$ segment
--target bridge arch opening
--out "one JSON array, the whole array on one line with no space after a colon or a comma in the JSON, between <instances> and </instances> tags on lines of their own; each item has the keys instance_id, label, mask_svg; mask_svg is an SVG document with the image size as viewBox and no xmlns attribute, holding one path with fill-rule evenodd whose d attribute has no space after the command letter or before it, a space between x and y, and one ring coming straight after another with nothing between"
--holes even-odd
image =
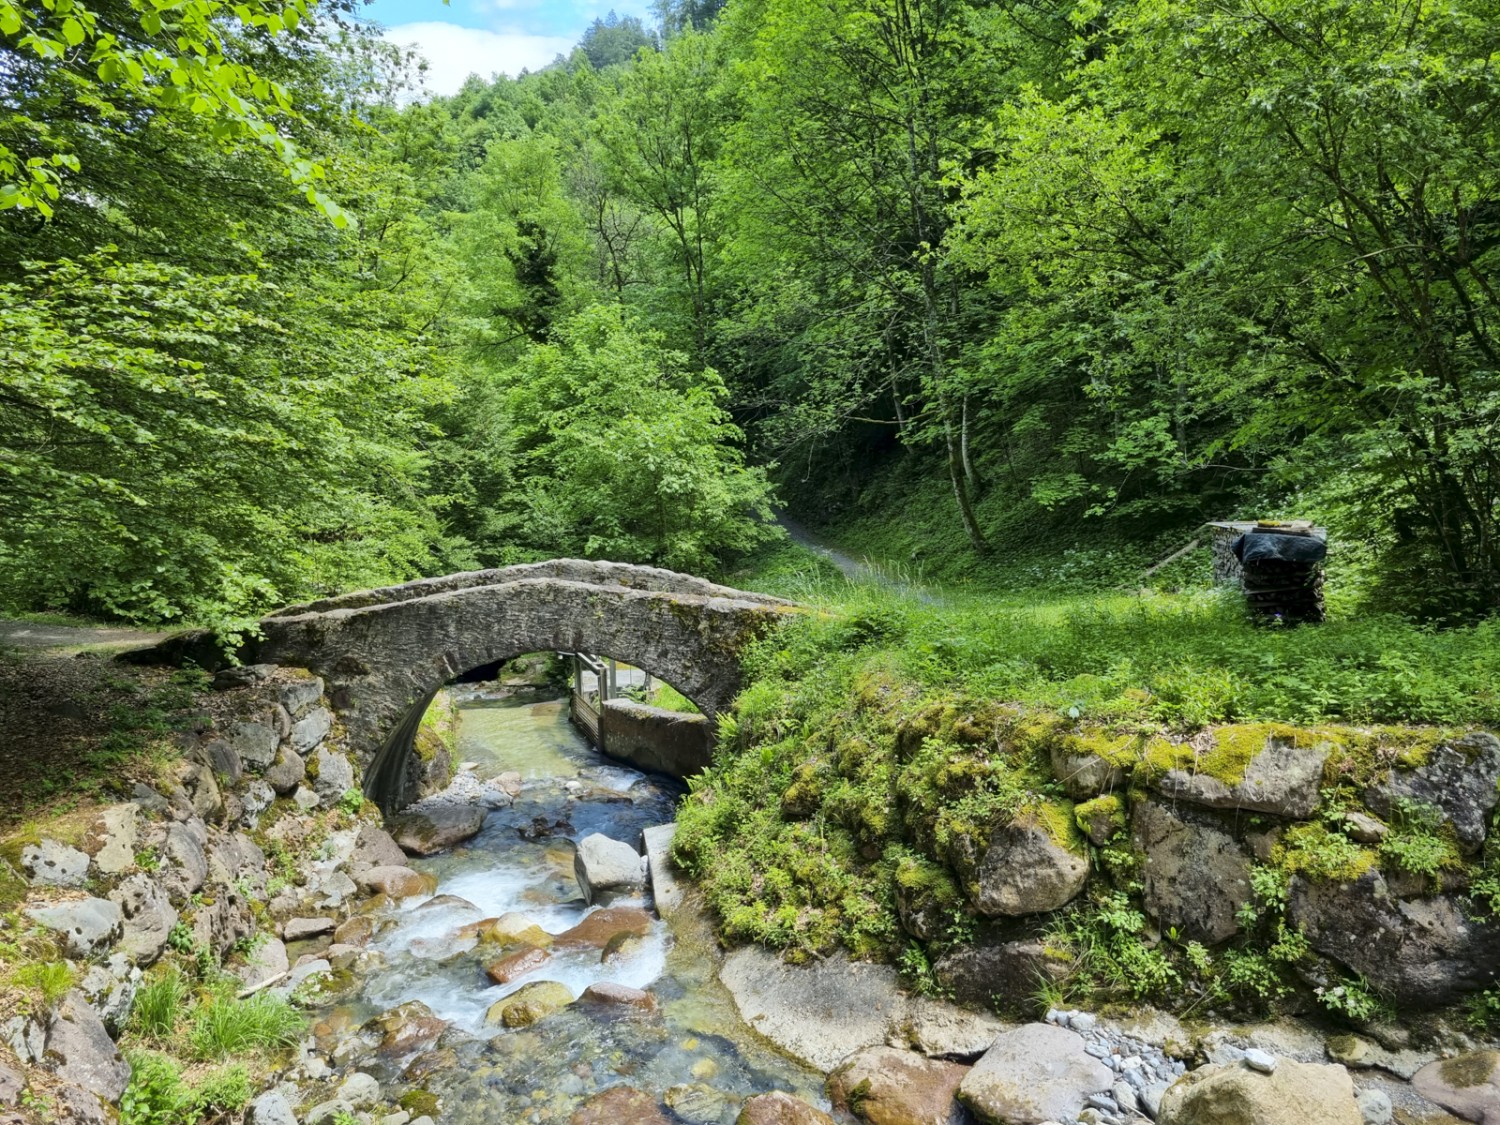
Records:
<instances>
[{"instance_id":1,"label":"bridge arch opening","mask_svg":"<svg viewBox=\"0 0 1500 1125\"><path fill-rule=\"evenodd\" d=\"M505 654L451 674L413 699L364 769L363 794L389 817L432 791L419 744L421 726L441 690L461 684L493 683L513 691L518 704L561 699L578 734L598 752L641 769L682 779L707 766L714 736L714 694L697 689L706 704L693 697L694 686L674 681L674 673L645 665L639 656L547 651ZM672 707L658 707L643 689L653 687L680 701ZM461 665L465 660L450 655L435 663L432 675ZM514 672L524 662L533 666L524 686ZM551 665L545 678L536 675L536 664Z\"/></svg>"}]
</instances>

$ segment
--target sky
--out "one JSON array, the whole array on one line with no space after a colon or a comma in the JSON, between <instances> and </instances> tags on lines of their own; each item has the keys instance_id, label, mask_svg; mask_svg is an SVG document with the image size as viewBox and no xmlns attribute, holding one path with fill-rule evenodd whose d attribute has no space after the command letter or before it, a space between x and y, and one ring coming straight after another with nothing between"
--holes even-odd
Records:
<instances>
[{"instance_id":1,"label":"sky","mask_svg":"<svg viewBox=\"0 0 1500 1125\"><path fill-rule=\"evenodd\" d=\"M387 39L398 44L415 46L430 62L426 83L429 90L440 95L456 92L471 72L487 78L497 72L514 75L524 69L537 70L571 49L591 22L613 10L622 16L635 15L649 26L655 23L648 0L449 0L374 0L361 11L364 16L385 26Z\"/></svg>"}]
</instances>

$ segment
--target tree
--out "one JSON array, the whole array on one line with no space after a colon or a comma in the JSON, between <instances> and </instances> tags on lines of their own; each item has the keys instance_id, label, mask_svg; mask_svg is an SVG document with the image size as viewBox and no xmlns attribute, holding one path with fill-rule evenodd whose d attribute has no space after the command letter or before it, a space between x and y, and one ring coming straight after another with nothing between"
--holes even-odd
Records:
<instances>
[{"instance_id":1,"label":"tree","mask_svg":"<svg viewBox=\"0 0 1500 1125\"><path fill-rule=\"evenodd\" d=\"M553 342L529 350L519 364L498 376L516 456L519 496L500 498L500 503L521 504L525 519L514 521L519 542L543 555L565 553L651 563L684 570L712 570L729 554L746 551L774 536L769 509L770 494L763 470L746 466L738 445L741 437L722 406L727 391L713 370L692 370L682 355L664 349L660 335L641 328L616 306L593 306L556 331Z\"/></svg>"},{"instance_id":2,"label":"tree","mask_svg":"<svg viewBox=\"0 0 1500 1125\"><path fill-rule=\"evenodd\" d=\"M596 18L585 31L578 45L595 71L622 65L631 62L642 48L656 49L657 37L647 29L638 17L628 16L621 18L612 9L604 19Z\"/></svg>"}]
</instances>

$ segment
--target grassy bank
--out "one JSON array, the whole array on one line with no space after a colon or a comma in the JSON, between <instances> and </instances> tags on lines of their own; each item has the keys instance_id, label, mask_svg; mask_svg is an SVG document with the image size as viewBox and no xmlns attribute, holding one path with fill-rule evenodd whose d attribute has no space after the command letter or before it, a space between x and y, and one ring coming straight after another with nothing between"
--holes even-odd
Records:
<instances>
[{"instance_id":1,"label":"grassy bank","mask_svg":"<svg viewBox=\"0 0 1500 1125\"><path fill-rule=\"evenodd\" d=\"M1236 599L1200 587L1180 593L1069 593L1047 588L1001 595L844 582L814 555L783 547L742 579L817 608L758 645L748 655L749 686L723 727L719 760L694 786L679 817L678 854L703 882L727 938L765 943L799 959L839 949L899 962L917 983L932 986L931 963L984 924L970 905L968 852L996 827L1023 819L1043 822L1061 843L1089 854L1098 879L1087 896L1048 922L1047 946L1070 967L1064 990L1265 1007L1296 992L1294 967L1308 951L1280 920L1290 873L1381 862L1437 881L1457 872L1478 888L1495 886L1493 855L1464 865L1440 832L1417 817L1398 827L1388 854L1354 853L1343 836L1326 830L1378 764L1427 754L1447 730L1500 727L1500 621L1442 632L1384 615L1337 619L1321 627L1270 629L1249 624ZM1206 760L1231 773L1286 723L1334 747L1319 821L1290 831L1278 853L1257 867L1256 898L1238 939L1215 951L1153 933L1138 905L1139 874L1118 796L1074 805L1050 764L1054 750L1119 758L1145 777L1208 745ZM899 922L898 905L937 918L931 939L917 942ZM1345 1002L1368 1018L1379 1005L1350 980L1325 1007ZM1098 846L1082 835L1095 817L1115 821Z\"/></svg>"}]
</instances>

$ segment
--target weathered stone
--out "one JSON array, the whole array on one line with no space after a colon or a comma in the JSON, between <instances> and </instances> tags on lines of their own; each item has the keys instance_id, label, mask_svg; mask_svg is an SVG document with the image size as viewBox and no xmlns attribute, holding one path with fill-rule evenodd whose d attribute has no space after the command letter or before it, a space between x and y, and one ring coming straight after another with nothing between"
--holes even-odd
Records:
<instances>
[{"instance_id":1,"label":"weathered stone","mask_svg":"<svg viewBox=\"0 0 1500 1125\"><path fill-rule=\"evenodd\" d=\"M307 812L318 807L321 802L319 796L312 788L301 784L293 793L292 800L299 810Z\"/></svg>"},{"instance_id":2,"label":"weathered stone","mask_svg":"<svg viewBox=\"0 0 1500 1125\"><path fill-rule=\"evenodd\" d=\"M33 884L44 886L67 887L81 886L86 879L90 858L87 853L53 840L42 840L38 844L25 846L21 853L22 871Z\"/></svg>"},{"instance_id":3,"label":"weathered stone","mask_svg":"<svg viewBox=\"0 0 1500 1125\"><path fill-rule=\"evenodd\" d=\"M563 984L551 981L541 981L526 985L492 1005L486 1013L485 1020L489 1025L500 1024L508 1028L526 1027L573 1003L575 998L570 990Z\"/></svg>"},{"instance_id":4,"label":"weathered stone","mask_svg":"<svg viewBox=\"0 0 1500 1125\"><path fill-rule=\"evenodd\" d=\"M262 774L264 779L278 795L286 796L294 793L306 778L306 763L299 755L288 749L279 750L274 763Z\"/></svg>"},{"instance_id":5,"label":"weathered stone","mask_svg":"<svg viewBox=\"0 0 1500 1125\"><path fill-rule=\"evenodd\" d=\"M1211 823L1151 799L1134 803L1132 828L1135 846L1145 854L1143 869L1146 909L1164 926L1176 927L1183 938L1215 945L1238 932L1237 912L1250 898L1250 860L1228 833Z\"/></svg>"},{"instance_id":6,"label":"weathered stone","mask_svg":"<svg viewBox=\"0 0 1500 1125\"><path fill-rule=\"evenodd\" d=\"M18 1104L27 1084L23 1075L3 1061L0 1061L0 1107L12 1107Z\"/></svg>"},{"instance_id":7,"label":"weathered stone","mask_svg":"<svg viewBox=\"0 0 1500 1125\"><path fill-rule=\"evenodd\" d=\"M255 1098L248 1108L245 1125L297 1125L296 1117L289 1102L279 1090L271 1090Z\"/></svg>"},{"instance_id":8,"label":"weathered stone","mask_svg":"<svg viewBox=\"0 0 1500 1125\"><path fill-rule=\"evenodd\" d=\"M351 1105L357 1110L369 1109L379 1101L381 1091L379 1083L372 1075L357 1071L347 1076L337 1089L337 1096Z\"/></svg>"},{"instance_id":9,"label":"weathered stone","mask_svg":"<svg viewBox=\"0 0 1500 1125\"><path fill-rule=\"evenodd\" d=\"M313 755L314 789L325 802L337 801L346 792L354 788L355 777L353 767L347 756L326 746L320 746Z\"/></svg>"},{"instance_id":10,"label":"weathered stone","mask_svg":"<svg viewBox=\"0 0 1500 1125\"><path fill-rule=\"evenodd\" d=\"M427 1048L436 1041L449 1026L449 1022L436 1016L429 1007L418 1001L410 1001L374 1017L366 1026L380 1037L378 1052L386 1058L399 1058Z\"/></svg>"},{"instance_id":11,"label":"weathered stone","mask_svg":"<svg viewBox=\"0 0 1500 1125\"><path fill-rule=\"evenodd\" d=\"M436 881L432 876L423 874L405 866L382 866L368 868L358 875L358 884L368 892L385 894L394 899L414 897L432 893L436 886Z\"/></svg>"},{"instance_id":12,"label":"weathered stone","mask_svg":"<svg viewBox=\"0 0 1500 1125\"><path fill-rule=\"evenodd\" d=\"M282 927L282 936L285 941L293 942L332 932L336 926L335 920L327 917L299 917L287 920Z\"/></svg>"},{"instance_id":13,"label":"weathered stone","mask_svg":"<svg viewBox=\"0 0 1500 1125\"><path fill-rule=\"evenodd\" d=\"M633 1087L620 1085L612 1087L589 1098L572 1115L569 1125L656 1125L668 1125L668 1119L651 1096Z\"/></svg>"},{"instance_id":14,"label":"weathered stone","mask_svg":"<svg viewBox=\"0 0 1500 1125\"><path fill-rule=\"evenodd\" d=\"M353 1117L355 1112L354 1105L341 1098L333 1098L315 1105L304 1112L302 1116L303 1125L321 1125L325 1122L334 1123L342 1116Z\"/></svg>"},{"instance_id":15,"label":"weathered stone","mask_svg":"<svg viewBox=\"0 0 1500 1125\"><path fill-rule=\"evenodd\" d=\"M223 818L224 804L222 792L212 771L206 764L191 760L185 760L178 763L175 772L180 791L180 797L185 799L188 807L196 816L215 822Z\"/></svg>"},{"instance_id":16,"label":"weathered stone","mask_svg":"<svg viewBox=\"0 0 1500 1125\"><path fill-rule=\"evenodd\" d=\"M1500 1051L1481 1050L1434 1062L1422 1068L1412 1079L1412 1086L1424 1097L1465 1120L1490 1125L1500 1125Z\"/></svg>"},{"instance_id":17,"label":"weathered stone","mask_svg":"<svg viewBox=\"0 0 1500 1125\"><path fill-rule=\"evenodd\" d=\"M1377 990L1400 1007L1433 1007L1452 1002L1464 994L1493 986L1500 966L1500 925L1468 917L1456 897L1443 895L1405 901L1392 895L1379 871L1370 871L1351 883L1294 878L1290 887L1288 920L1302 928L1313 948L1364 975Z\"/></svg>"},{"instance_id":18,"label":"weathered stone","mask_svg":"<svg viewBox=\"0 0 1500 1125\"><path fill-rule=\"evenodd\" d=\"M970 1068L955 1063L925 1058L920 1055L883 1046L864 1049L840 1064L828 1078L828 1095L837 1108L854 1112L873 1125L957 1125L965 1119L962 1107L955 1099L958 1088Z\"/></svg>"},{"instance_id":19,"label":"weathered stone","mask_svg":"<svg viewBox=\"0 0 1500 1125\"><path fill-rule=\"evenodd\" d=\"M115 1125L118 1119L113 1109L95 1093L71 1082L59 1082L48 1092L53 1115L46 1125ZM23 1119L7 1119L4 1125L26 1125Z\"/></svg>"},{"instance_id":20,"label":"weathered stone","mask_svg":"<svg viewBox=\"0 0 1500 1125\"><path fill-rule=\"evenodd\" d=\"M991 835L976 874L978 890L975 906L983 914L1013 916L1047 912L1061 907L1079 894L1087 882L1090 867L1087 856L1054 839L1043 822L1030 820L997 829Z\"/></svg>"},{"instance_id":21,"label":"weathered stone","mask_svg":"<svg viewBox=\"0 0 1500 1125\"><path fill-rule=\"evenodd\" d=\"M1363 1125L1348 1072L1341 1066L1283 1061L1271 1075L1258 1072L1243 1064L1209 1065L1189 1073L1168 1089L1162 1099L1158 1120L1161 1125L1308 1125Z\"/></svg>"},{"instance_id":22,"label":"weathered stone","mask_svg":"<svg viewBox=\"0 0 1500 1125\"><path fill-rule=\"evenodd\" d=\"M124 953L115 952L105 962L90 965L77 986L113 1037L117 1036L123 1028L143 974Z\"/></svg>"},{"instance_id":23,"label":"weathered stone","mask_svg":"<svg viewBox=\"0 0 1500 1125\"><path fill-rule=\"evenodd\" d=\"M271 725L261 722L238 722L230 725L228 732L228 743L243 764L258 770L270 765L274 760L280 739L277 732Z\"/></svg>"},{"instance_id":24,"label":"weathered stone","mask_svg":"<svg viewBox=\"0 0 1500 1125\"><path fill-rule=\"evenodd\" d=\"M289 740L293 748L298 754L306 755L321 744L331 731L333 722L332 715L326 708L316 707L294 723Z\"/></svg>"},{"instance_id":25,"label":"weathered stone","mask_svg":"<svg viewBox=\"0 0 1500 1125\"><path fill-rule=\"evenodd\" d=\"M1080 1116L1090 1096L1111 1089L1115 1072L1085 1051L1083 1038L1071 1030L1047 1024L1032 1024L1002 1033L959 1084L958 1097L985 1121L1010 1125L1031 1125Z\"/></svg>"},{"instance_id":26,"label":"weathered stone","mask_svg":"<svg viewBox=\"0 0 1500 1125\"><path fill-rule=\"evenodd\" d=\"M1378 844L1390 833L1390 829L1367 813L1350 810L1344 814L1344 834L1359 844Z\"/></svg>"},{"instance_id":27,"label":"weathered stone","mask_svg":"<svg viewBox=\"0 0 1500 1125\"><path fill-rule=\"evenodd\" d=\"M199 890L207 880L208 866L204 843L206 835L185 824L173 824L168 827L162 853L163 874L160 881L174 898L184 898Z\"/></svg>"},{"instance_id":28,"label":"weathered stone","mask_svg":"<svg viewBox=\"0 0 1500 1125\"><path fill-rule=\"evenodd\" d=\"M335 944L362 947L368 944L375 932L375 923L368 915L357 915L342 923L334 930L333 940Z\"/></svg>"},{"instance_id":29,"label":"weathered stone","mask_svg":"<svg viewBox=\"0 0 1500 1125\"><path fill-rule=\"evenodd\" d=\"M1461 848L1467 854L1477 853L1484 843L1490 815L1500 798L1500 739L1488 733L1474 733L1451 744L1438 746L1423 765L1411 771L1393 770L1387 778L1367 791L1366 803L1380 815L1389 818L1401 799L1436 808L1451 823Z\"/></svg>"},{"instance_id":30,"label":"weathered stone","mask_svg":"<svg viewBox=\"0 0 1500 1125\"><path fill-rule=\"evenodd\" d=\"M665 1091L663 1100L676 1116L691 1125L719 1125L728 1106L728 1101L724 1094L703 1083L692 1083L673 1086Z\"/></svg>"},{"instance_id":31,"label":"weathered stone","mask_svg":"<svg viewBox=\"0 0 1500 1125\"><path fill-rule=\"evenodd\" d=\"M28 909L27 914L45 927L60 934L69 953L75 956L86 957L106 947L118 937L122 929L123 915L120 906L111 901L95 898L87 898Z\"/></svg>"},{"instance_id":32,"label":"weathered stone","mask_svg":"<svg viewBox=\"0 0 1500 1125\"><path fill-rule=\"evenodd\" d=\"M974 1010L941 1000L929 998L917 998L912 1004L903 1026L906 1040L910 1046L925 1056L971 1063L985 1052L1000 1033L1015 1025L986 1012Z\"/></svg>"},{"instance_id":33,"label":"weathered stone","mask_svg":"<svg viewBox=\"0 0 1500 1125\"><path fill-rule=\"evenodd\" d=\"M593 833L580 841L574 863L576 877L585 902L607 901L613 894L635 892L644 886L645 874L640 854L631 846L598 833Z\"/></svg>"},{"instance_id":34,"label":"weathered stone","mask_svg":"<svg viewBox=\"0 0 1500 1125\"><path fill-rule=\"evenodd\" d=\"M677 877L671 854L672 843L675 836L676 827L674 823L650 827L644 830L642 836L648 863L649 881L656 910L664 919L670 919L683 903L684 891Z\"/></svg>"},{"instance_id":35,"label":"weathered stone","mask_svg":"<svg viewBox=\"0 0 1500 1125\"><path fill-rule=\"evenodd\" d=\"M273 804L276 795L271 786L260 778L249 780L241 789L238 794L243 807L241 821L247 827L254 829L258 824L260 814Z\"/></svg>"},{"instance_id":36,"label":"weathered stone","mask_svg":"<svg viewBox=\"0 0 1500 1125\"><path fill-rule=\"evenodd\" d=\"M581 995L580 1001L618 1008L630 1008L642 1012L655 1012L658 1006L656 998L649 992L614 982L600 981L590 985Z\"/></svg>"},{"instance_id":37,"label":"weathered stone","mask_svg":"<svg viewBox=\"0 0 1500 1125\"><path fill-rule=\"evenodd\" d=\"M217 776L230 786L236 784L242 779L244 772L243 761L234 746L222 739L213 739L203 747L203 753L208 765Z\"/></svg>"},{"instance_id":38,"label":"weathered stone","mask_svg":"<svg viewBox=\"0 0 1500 1125\"><path fill-rule=\"evenodd\" d=\"M266 682L276 670L274 665L261 663L236 665L222 669L215 674L212 684L214 690L224 691L247 687Z\"/></svg>"},{"instance_id":39,"label":"weathered stone","mask_svg":"<svg viewBox=\"0 0 1500 1125\"><path fill-rule=\"evenodd\" d=\"M865 962L851 962L841 953L807 966L790 966L762 947L748 946L732 951L720 968L720 979L729 990L744 1021L789 1054L826 1073L854 1051L883 1042L900 1028L909 1006L892 967Z\"/></svg>"},{"instance_id":40,"label":"weathered stone","mask_svg":"<svg viewBox=\"0 0 1500 1125\"><path fill-rule=\"evenodd\" d=\"M122 881L109 896L122 912L122 935L117 948L139 964L150 965L159 957L178 918L178 913L156 881L146 874L134 874Z\"/></svg>"},{"instance_id":41,"label":"weathered stone","mask_svg":"<svg viewBox=\"0 0 1500 1125\"><path fill-rule=\"evenodd\" d=\"M130 1066L117 1049L100 1019L80 992L74 991L66 996L49 1022L44 1060L47 1067L65 1081L72 1083L111 1103L118 1102L129 1080Z\"/></svg>"},{"instance_id":42,"label":"weathered stone","mask_svg":"<svg viewBox=\"0 0 1500 1125\"><path fill-rule=\"evenodd\" d=\"M245 963L234 968L234 972L246 988L252 988L280 978L289 971L290 966L286 946L282 940L272 937L266 937L253 944L245 956Z\"/></svg>"},{"instance_id":43,"label":"weathered stone","mask_svg":"<svg viewBox=\"0 0 1500 1125\"><path fill-rule=\"evenodd\" d=\"M94 865L99 872L106 875L120 874L134 866L140 807L131 801L103 808L91 825L84 849L91 853Z\"/></svg>"},{"instance_id":44,"label":"weathered stone","mask_svg":"<svg viewBox=\"0 0 1500 1125\"><path fill-rule=\"evenodd\" d=\"M798 1098L786 1092L776 1091L747 1099L736 1121L736 1125L834 1125L832 1118Z\"/></svg>"},{"instance_id":45,"label":"weathered stone","mask_svg":"<svg viewBox=\"0 0 1500 1125\"><path fill-rule=\"evenodd\" d=\"M1065 743L1057 742L1052 747L1050 754L1053 774L1063 785L1071 798L1084 799L1122 788L1125 780L1124 770L1099 755L1070 753Z\"/></svg>"},{"instance_id":46,"label":"weathered stone","mask_svg":"<svg viewBox=\"0 0 1500 1125\"><path fill-rule=\"evenodd\" d=\"M389 831L396 843L407 853L419 856L428 856L471 838L481 830L486 814L486 810L471 805L451 804L438 804L403 813L389 821Z\"/></svg>"},{"instance_id":47,"label":"weathered stone","mask_svg":"<svg viewBox=\"0 0 1500 1125\"><path fill-rule=\"evenodd\" d=\"M1302 749L1285 740L1272 736L1263 749L1251 758L1241 779L1231 785L1209 774L1176 769L1167 772L1155 781L1156 788L1165 795L1210 808L1259 811L1292 819L1305 819L1312 816L1318 806L1323 770L1331 748L1326 745Z\"/></svg>"},{"instance_id":48,"label":"weathered stone","mask_svg":"<svg viewBox=\"0 0 1500 1125\"><path fill-rule=\"evenodd\" d=\"M314 677L310 679L298 680L281 687L278 701L292 719L299 719L312 707L318 703L324 693L324 681L320 678Z\"/></svg>"},{"instance_id":49,"label":"weathered stone","mask_svg":"<svg viewBox=\"0 0 1500 1125\"><path fill-rule=\"evenodd\" d=\"M1361 1115L1364 1125L1391 1125L1394 1120L1394 1107L1390 1096L1382 1090L1371 1088L1360 1089L1356 1097L1357 1106Z\"/></svg>"},{"instance_id":50,"label":"weathered stone","mask_svg":"<svg viewBox=\"0 0 1500 1125\"><path fill-rule=\"evenodd\" d=\"M208 949L221 960L241 939L248 939L254 931L254 920L245 898L232 888L221 888L212 896L211 900L195 907L192 913L192 930L194 942L200 947Z\"/></svg>"},{"instance_id":51,"label":"weathered stone","mask_svg":"<svg viewBox=\"0 0 1500 1125\"><path fill-rule=\"evenodd\" d=\"M372 824L364 823L359 826L354 848L349 861L349 872L357 878L361 872L373 867L406 865L406 855L387 831Z\"/></svg>"},{"instance_id":52,"label":"weathered stone","mask_svg":"<svg viewBox=\"0 0 1500 1125\"><path fill-rule=\"evenodd\" d=\"M505 985L537 970L551 960L551 956L545 949L531 948L523 948L486 965L486 973L491 980L497 984Z\"/></svg>"},{"instance_id":53,"label":"weathered stone","mask_svg":"<svg viewBox=\"0 0 1500 1125\"><path fill-rule=\"evenodd\" d=\"M939 983L959 1002L980 1005L997 1004L1006 1009L1020 1009L1030 1005L1040 983L1061 981L1070 971L1068 960L1051 952L1039 937L1002 940L983 937L972 943L956 945L936 962L934 970Z\"/></svg>"},{"instance_id":54,"label":"weathered stone","mask_svg":"<svg viewBox=\"0 0 1500 1125\"><path fill-rule=\"evenodd\" d=\"M552 944L559 949L578 948L604 949L617 935L624 934L640 937L649 932L652 920L646 911L632 907L606 907L593 911L574 926L553 937ZM514 917L506 914L501 920Z\"/></svg>"}]
</instances>

